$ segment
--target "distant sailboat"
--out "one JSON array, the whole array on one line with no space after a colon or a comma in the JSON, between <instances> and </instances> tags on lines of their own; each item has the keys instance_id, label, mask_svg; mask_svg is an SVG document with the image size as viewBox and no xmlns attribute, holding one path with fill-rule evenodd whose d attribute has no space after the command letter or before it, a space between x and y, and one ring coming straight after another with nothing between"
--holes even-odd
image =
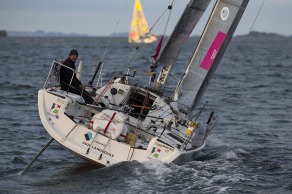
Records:
<instances>
[{"instance_id":1,"label":"distant sailboat","mask_svg":"<svg viewBox=\"0 0 292 194\"><path fill-rule=\"evenodd\" d=\"M135 0L134 11L133 9L133 14L128 41L130 43L139 43L142 41L145 43L151 43L157 41L157 39L155 35L151 34L149 34L149 29L143 10L141 5L140 0Z\"/></svg>"}]
</instances>

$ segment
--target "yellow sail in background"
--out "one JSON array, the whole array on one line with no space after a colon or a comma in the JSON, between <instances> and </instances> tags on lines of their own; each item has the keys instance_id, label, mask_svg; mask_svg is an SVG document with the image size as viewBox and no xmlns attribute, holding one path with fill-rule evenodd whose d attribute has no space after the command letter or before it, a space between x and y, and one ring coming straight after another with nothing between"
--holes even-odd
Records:
<instances>
[{"instance_id":1,"label":"yellow sail in background","mask_svg":"<svg viewBox=\"0 0 292 194\"><path fill-rule=\"evenodd\" d=\"M128 41L130 43L140 43L142 38L144 43L149 43L153 42L157 40L156 36L146 34L149 32L149 28L141 5L140 0L135 0L135 2L133 14ZM144 35L146 37L143 39Z\"/></svg>"}]
</instances>

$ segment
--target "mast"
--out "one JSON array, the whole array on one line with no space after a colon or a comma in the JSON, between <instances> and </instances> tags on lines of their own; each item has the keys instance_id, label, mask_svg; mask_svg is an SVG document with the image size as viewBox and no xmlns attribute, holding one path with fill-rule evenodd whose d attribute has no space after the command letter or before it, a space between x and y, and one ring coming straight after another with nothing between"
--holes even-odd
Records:
<instances>
[{"instance_id":1,"label":"mast","mask_svg":"<svg viewBox=\"0 0 292 194\"><path fill-rule=\"evenodd\" d=\"M181 48L185 43L203 14L208 6L211 0L190 0L175 27L172 33L164 47L157 61L158 66L162 66L163 67L160 73L156 83L155 89L158 90L167 83L168 76L172 69L174 63Z\"/></svg>"},{"instance_id":2,"label":"mast","mask_svg":"<svg viewBox=\"0 0 292 194\"><path fill-rule=\"evenodd\" d=\"M218 66L240 20L244 12L249 0L218 0L214 8L207 24L196 49L181 81L178 85L174 94L174 98L178 103L179 108L189 113L197 106L210 82L210 81Z\"/></svg>"}]
</instances>

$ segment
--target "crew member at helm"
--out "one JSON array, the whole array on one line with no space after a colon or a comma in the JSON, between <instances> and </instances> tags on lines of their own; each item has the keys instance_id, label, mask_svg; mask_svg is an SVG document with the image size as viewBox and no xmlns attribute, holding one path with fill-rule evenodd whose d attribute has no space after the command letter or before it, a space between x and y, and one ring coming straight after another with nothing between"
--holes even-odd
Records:
<instances>
[{"instance_id":1,"label":"crew member at helm","mask_svg":"<svg viewBox=\"0 0 292 194\"><path fill-rule=\"evenodd\" d=\"M71 69L69 69L63 66L61 66L60 71L60 81L61 89L75 94L81 95L84 99L86 103L92 104L94 101L91 97L89 93L87 92L82 84L78 79L76 76L75 71L75 63L78 57L78 51L74 49L72 49L69 54L69 57L65 60L63 64ZM71 86L70 84L71 78L72 79ZM74 72L71 70L72 69L74 70ZM73 75L73 80L72 78Z\"/></svg>"}]
</instances>

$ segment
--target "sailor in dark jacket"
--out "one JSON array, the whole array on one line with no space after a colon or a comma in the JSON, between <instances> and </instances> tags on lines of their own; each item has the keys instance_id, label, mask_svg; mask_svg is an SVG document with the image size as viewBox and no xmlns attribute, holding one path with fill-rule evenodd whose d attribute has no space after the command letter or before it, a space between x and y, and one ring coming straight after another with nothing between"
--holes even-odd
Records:
<instances>
[{"instance_id":1,"label":"sailor in dark jacket","mask_svg":"<svg viewBox=\"0 0 292 194\"><path fill-rule=\"evenodd\" d=\"M87 92L82 84L78 79L76 76L75 71L75 61L76 61L78 57L78 53L77 50L74 49L70 51L69 57L65 60L63 64L70 68L68 68L61 66L60 71L60 81L61 89L75 94L81 95L84 99L86 103L92 104L94 101L91 97L89 93ZM72 79L71 86L70 84L71 78ZM72 70L73 68L73 72ZM72 78L73 76L73 80Z\"/></svg>"}]
</instances>

